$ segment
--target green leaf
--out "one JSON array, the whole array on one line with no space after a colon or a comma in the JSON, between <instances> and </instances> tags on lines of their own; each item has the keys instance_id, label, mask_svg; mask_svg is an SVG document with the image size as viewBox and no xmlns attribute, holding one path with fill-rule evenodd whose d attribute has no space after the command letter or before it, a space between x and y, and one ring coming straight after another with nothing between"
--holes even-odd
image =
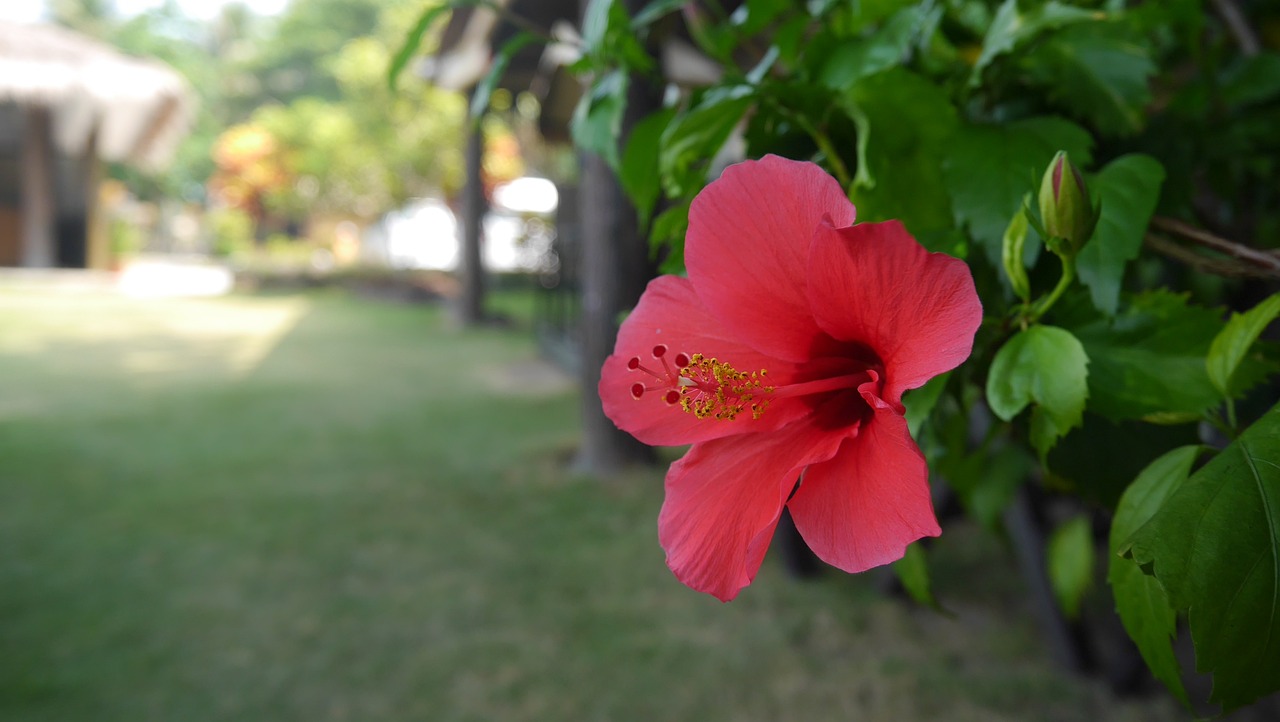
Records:
<instances>
[{"instance_id":1,"label":"green leaf","mask_svg":"<svg viewBox=\"0 0 1280 722\"><path fill-rule=\"evenodd\" d=\"M1086 410L1082 427L1073 430L1057 444L1047 458L1049 473L1044 483L1055 489L1065 491L1092 505L1115 510L1121 496L1150 460L1178 447L1200 442L1196 425L1191 423L1159 424L1136 420L1114 421ZM1090 374L1091 389L1097 363L1091 357Z\"/></svg>"},{"instance_id":2,"label":"green leaf","mask_svg":"<svg viewBox=\"0 0 1280 722\"><path fill-rule=\"evenodd\" d=\"M1196 650L1197 670L1215 675L1211 699L1230 710L1280 689L1280 406L1275 406L1248 429L1239 438L1188 479L1120 549L1138 565L1150 569L1165 590L1174 609L1187 610L1191 634Z\"/></svg>"},{"instance_id":3,"label":"green leaf","mask_svg":"<svg viewBox=\"0 0 1280 722\"><path fill-rule=\"evenodd\" d=\"M953 224L950 198L942 178L942 160L957 123L957 113L941 87L916 74L901 68L895 68L861 80L839 99L847 113L858 123L858 168L854 186L849 192L863 222L898 218L915 234L951 228Z\"/></svg>"},{"instance_id":4,"label":"green leaf","mask_svg":"<svg viewBox=\"0 0 1280 722\"><path fill-rule=\"evenodd\" d=\"M1119 158L1109 164L1090 182L1090 186L1100 199L1100 218L1091 240L1086 244L1077 257L1077 270L1081 280L1089 289L1095 306L1104 313L1113 314L1117 308L1121 284L1126 264L1138 256L1149 221L1159 199L1161 185L1165 176L1164 169L1158 161L1146 155L1130 154Z\"/></svg>"},{"instance_id":5,"label":"green leaf","mask_svg":"<svg viewBox=\"0 0 1280 722\"><path fill-rule=\"evenodd\" d=\"M826 87L839 91L845 90L858 80L901 64L919 31L925 7L908 7L894 14L878 30L866 37L841 42L826 60L818 74L819 81Z\"/></svg>"},{"instance_id":6,"label":"green leaf","mask_svg":"<svg viewBox=\"0 0 1280 722\"><path fill-rule=\"evenodd\" d=\"M683 274L685 270L683 253L685 237L688 226L689 202L668 208L655 218L650 236L650 247L651 255L656 258L664 247L668 252L659 269L663 274Z\"/></svg>"},{"instance_id":7,"label":"green leaf","mask_svg":"<svg viewBox=\"0 0 1280 722\"><path fill-rule=\"evenodd\" d=\"M1209 379L1224 397L1233 398L1243 390L1233 385L1233 377L1249 349L1267 327L1280 313L1280 292L1269 297L1247 312L1233 314L1224 328L1212 341L1206 361Z\"/></svg>"},{"instance_id":8,"label":"green leaf","mask_svg":"<svg viewBox=\"0 0 1280 722\"><path fill-rule=\"evenodd\" d=\"M1068 113L1089 123L1103 135L1130 136L1141 130L1145 117L1145 108L1150 100L1149 80L1157 69L1143 46L1120 35L1123 27L1091 24L1066 29L1029 53L1023 64L1032 80L1044 86L1052 102Z\"/></svg>"},{"instance_id":9,"label":"green leaf","mask_svg":"<svg viewBox=\"0 0 1280 722\"><path fill-rule=\"evenodd\" d=\"M748 37L755 34L768 27L785 11L796 8L793 0L747 0L732 17L740 33Z\"/></svg>"},{"instance_id":10,"label":"green leaf","mask_svg":"<svg viewBox=\"0 0 1280 722\"><path fill-rule=\"evenodd\" d=\"M654 0L639 11L631 21L632 30L639 30L651 24L658 19L678 9L689 1L687 0Z\"/></svg>"},{"instance_id":11,"label":"green leaf","mask_svg":"<svg viewBox=\"0 0 1280 722\"><path fill-rule=\"evenodd\" d=\"M1046 551L1048 576L1058 605L1069 619L1077 619L1085 593L1093 586L1094 549L1089 520L1084 516L1076 516L1055 529L1049 538Z\"/></svg>"},{"instance_id":12,"label":"green leaf","mask_svg":"<svg viewBox=\"0 0 1280 722\"><path fill-rule=\"evenodd\" d=\"M451 2L426 9L419 17L417 21L405 37L404 41L397 50L388 68L387 83L389 88L394 89L397 79L409 62L418 51L424 36L437 19L446 13L452 12L454 8L475 3L459 2Z\"/></svg>"},{"instance_id":13,"label":"green leaf","mask_svg":"<svg viewBox=\"0 0 1280 722\"><path fill-rule=\"evenodd\" d=\"M1263 51L1251 57L1243 58L1224 75L1221 93L1224 102L1233 108L1242 108L1268 101L1280 95L1280 54L1273 51Z\"/></svg>"},{"instance_id":14,"label":"green leaf","mask_svg":"<svg viewBox=\"0 0 1280 722\"><path fill-rule=\"evenodd\" d=\"M903 398L903 403L906 408L905 416L907 420L909 431L914 438L918 432L920 427L928 417L940 398L950 376L950 371L935 377L919 388L909 391Z\"/></svg>"},{"instance_id":15,"label":"green leaf","mask_svg":"<svg viewBox=\"0 0 1280 722\"><path fill-rule=\"evenodd\" d=\"M1023 208L1018 209L1003 236L1001 261L1008 280L1016 296L1026 303L1030 301L1030 286L1023 259L1025 242L1028 232L1028 221Z\"/></svg>"},{"instance_id":16,"label":"green leaf","mask_svg":"<svg viewBox=\"0 0 1280 722\"><path fill-rule=\"evenodd\" d=\"M1186 706L1189 702L1181 677L1180 667L1174 654L1171 642L1176 633L1177 616L1164 589L1156 579L1143 573L1138 565L1120 556L1122 544L1152 517L1187 478L1201 450L1200 446L1184 446L1168 452L1155 460L1140 473L1120 499L1110 530L1108 582L1112 589L1117 611L1128 634L1135 643L1150 670Z\"/></svg>"},{"instance_id":17,"label":"green leaf","mask_svg":"<svg viewBox=\"0 0 1280 722\"><path fill-rule=\"evenodd\" d=\"M620 135L622 118L625 108L628 80L625 71L615 70L597 79L588 92L583 94L574 112L570 128L574 142L578 147L601 156L612 168L617 168L619 163L617 141Z\"/></svg>"},{"instance_id":18,"label":"green leaf","mask_svg":"<svg viewBox=\"0 0 1280 722\"><path fill-rule=\"evenodd\" d=\"M1096 20L1106 17L1103 13L1077 8L1054 1L1024 12L1020 10L1016 0L1005 0L992 20L982 44L982 51L974 65L969 82L970 86L975 87L981 84L981 74L990 63L1001 54L1007 53L1050 30L1074 23Z\"/></svg>"},{"instance_id":19,"label":"green leaf","mask_svg":"<svg viewBox=\"0 0 1280 722\"><path fill-rule=\"evenodd\" d=\"M470 116L474 119L479 119L487 111L492 93L504 74L513 56L523 48L532 43L541 41L538 37L530 33L522 31L505 43L495 58L488 73L476 87L472 96L470 108Z\"/></svg>"},{"instance_id":20,"label":"green leaf","mask_svg":"<svg viewBox=\"0 0 1280 722\"><path fill-rule=\"evenodd\" d=\"M1092 138L1086 131L1071 121L1055 117L1038 117L1008 123L986 125L968 124L962 125L946 148L943 165L945 182L952 199L956 223L967 226L972 236L982 247L993 264L1001 263L1002 236L1011 217L1021 208L1025 194L1034 191L1041 175L1058 150L1066 151L1078 165L1087 165L1091 157Z\"/></svg>"},{"instance_id":21,"label":"green leaf","mask_svg":"<svg viewBox=\"0 0 1280 722\"><path fill-rule=\"evenodd\" d=\"M617 0L589 0L583 12L582 29L582 38L584 47L588 53L597 53L604 44L609 30L610 17Z\"/></svg>"},{"instance_id":22,"label":"green leaf","mask_svg":"<svg viewBox=\"0 0 1280 722\"><path fill-rule=\"evenodd\" d=\"M986 529L993 532L998 530L1002 522L1004 512L1023 483L1028 479L1036 464L1026 451L1017 446L1009 445L991 453L980 452L968 455L958 460L943 458L939 470L958 495L968 514Z\"/></svg>"},{"instance_id":23,"label":"green leaf","mask_svg":"<svg viewBox=\"0 0 1280 722\"><path fill-rule=\"evenodd\" d=\"M1219 397L1209 379L1204 360L1212 340L1221 328L1220 313L1213 309L1188 305L1186 296L1163 291L1156 291L1135 296L1128 310L1112 319L1100 318L1071 328L1083 344L1090 360L1089 386L1091 410L1113 420L1146 418L1155 415L1179 414L1194 418L1219 401Z\"/></svg>"},{"instance_id":24,"label":"green leaf","mask_svg":"<svg viewBox=\"0 0 1280 722\"><path fill-rule=\"evenodd\" d=\"M918 603L936 610L942 609L935 597L932 590L925 551L920 543L916 542L909 545L906 549L903 557L892 565L892 569L910 596Z\"/></svg>"},{"instance_id":25,"label":"green leaf","mask_svg":"<svg viewBox=\"0 0 1280 722\"><path fill-rule=\"evenodd\" d=\"M675 114L674 109L666 109L652 114L639 121L631 130L623 153L618 171L621 184L636 208L641 226L647 227L651 213L660 194L659 156L661 136Z\"/></svg>"},{"instance_id":26,"label":"green leaf","mask_svg":"<svg viewBox=\"0 0 1280 722\"><path fill-rule=\"evenodd\" d=\"M1080 425L1088 393L1087 377L1089 360L1082 345L1070 332L1057 327L1036 325L1011 338L997 353L990 368L987 383L987 400L993 412L1004 421L1011 420L1030 403L1035 402L1031 423L1031 440L1042 459L1059 438L1072 428Z\"/></svg>"},{"instance_id":27,"label":"green leaf","mask_svg":"<svg viewBox=\"0 0 1280 722\"><path fill-rule=\"evenodd\" d=\"M671 121L662 135L659 160L664 186L671 196L681 196L699 189L706 183L706 167L728 138L732 131L754 101L754 89L746 84L714 88L703 95L695 105Z\"/></svg>"},{"instance_id":28,"label":"green leaf","mask_svg":"<svg viewBox=\"0 0 1280 722\"><path fill-rule=\"evenodd\" d=\"M592 59L597 66L639 70L643 71L652 68L654 62L640 43L624 4L615 0L590 0L583 13L582 36L585 55Z\"/></svg>"}]
</instances>

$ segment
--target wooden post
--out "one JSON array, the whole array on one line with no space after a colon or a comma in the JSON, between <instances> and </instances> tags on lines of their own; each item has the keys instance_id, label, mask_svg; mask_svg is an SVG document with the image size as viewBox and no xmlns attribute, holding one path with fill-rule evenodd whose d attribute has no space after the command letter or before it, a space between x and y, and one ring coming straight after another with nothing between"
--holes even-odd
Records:
<instances>
[{"instance_id":1,"label":"wooden post","mask_svg":"<svg viewBox=\"0 0 1280 722\"><path fill-rule=\"evenodd\" d=\"M23 126L21 201L21 265L30 268L51 268L57 265L54 239L55 211L53 188L53 152L51 136L51 116L47 108L29 105L26 110Z\"/></svg>"},{"instance_id":2,"label":"wooden post","mask_svg":"<svg viewBox=\"0 0 1280 722\"><path fill-rule=\"evenodd\" d=\"M86 267L100 270L109 268L112 262L107 220L101 211L100 196L103 161L98 158L98 127L94 128L85 147L82 166L85 191Z\"/></svg>"},{"instance_id":3,"label":"wooden post","mask_svg":"<svg viewBox=\"0 0 1280 722\"><path fill-rule=\"evenodd\" d=\"M469 124L465 153L465 170L466 176L462 192L461 207L461 236L459 266L461 294L457 302L457 320L463 325L477 325L485 320L485 305L484 270L482 261L483 219L487 209L483 186L482 165L484 148L483 135L479 122Z\"/></svg>"}]
</instances>

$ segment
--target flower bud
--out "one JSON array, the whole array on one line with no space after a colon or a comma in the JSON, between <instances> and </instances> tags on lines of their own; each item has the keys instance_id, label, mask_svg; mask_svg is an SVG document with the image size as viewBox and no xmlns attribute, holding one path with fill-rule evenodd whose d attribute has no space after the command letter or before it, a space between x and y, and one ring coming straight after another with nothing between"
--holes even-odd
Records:
<instances>
[{"instance_id":1,"label":"flower bud","mask_svg":"<svg viewBox=\"0 0 1280 722\"><path fill-rule=\"evenodd\" d=\"M1070 161L1065 151L1059 151L1052 160L1042 180L1038 198L1041 217L1047 234L1046 245L1057 255L1075 255L1091 237L1096 222L1096 218L1083 177Z\"/></svg>"}]
</instances>

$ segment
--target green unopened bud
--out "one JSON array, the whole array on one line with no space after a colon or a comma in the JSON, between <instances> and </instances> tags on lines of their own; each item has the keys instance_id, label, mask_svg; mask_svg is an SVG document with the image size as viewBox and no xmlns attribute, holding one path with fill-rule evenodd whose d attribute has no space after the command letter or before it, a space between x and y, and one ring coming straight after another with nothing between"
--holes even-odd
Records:
<instances>
[{"instance_id":1,"label":"green unopened bud","mask_svg":"<svg viewBox=\"0 0 1280 722\"><path fill-rule=\"evenodd\" d=\"M1059 151L1052 160L1042 180L1038 197L1040 213L1047 236L1046 245L1057 255L1075 255L1091 237L1096 222L1096 218L1083 177L1070 161L1065 151Z\"/></svg>"}]
</instances>

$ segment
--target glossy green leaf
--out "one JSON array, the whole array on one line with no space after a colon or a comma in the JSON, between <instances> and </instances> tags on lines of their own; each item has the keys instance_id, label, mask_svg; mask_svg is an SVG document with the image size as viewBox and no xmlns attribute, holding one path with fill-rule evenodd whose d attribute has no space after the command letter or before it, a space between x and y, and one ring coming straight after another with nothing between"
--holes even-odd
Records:
<instances>
[{"instance_id":1,"label":"glossy green leaf","mask_svg":"<svg viewBox=\"0 0 1280 722\"><path fill-rule=\"evenodd\" d=\"M695 105L672 120L660 138L662 150L659 160L664 185L671 196L680 196L700 189L706 182L706 169L711 159L716 155L740 120L754 101L754 89L746 84L715 88L703 95Z\"/></svg>"},{"instance_id":2,"label":"glossy green leaf","mask_svg":"<svg viewBox=\"0 0 1280 722\"><path fill-rule=\"evenodd\" d=\"M513 56L523 48L533 43L541 41L538 37L527 32L520 32L505 43L494 59L487 74L473 91L469 112L473 119L478 119L487 111L493 91L500 82Z\"/></svg>"},{"instance_id":3,"label":"glossy green leaf","mask_svg":"<svg viewBox=\"0 0 1280 722\"><path fill-rule=\"evenodd\" d=\"M987 384L987 400L993 412L1004 421L1010 421L1029 404L1035 402L1031 422L1031 442L1043 458L1055 442L1072 428L1080 425L1088 393L1087 377L1089 360L1080 342L1068 331L1053 326L1036 325L1014 336L997 353L990 368Z\"/></svg>"},{"instance_id":4,"label":"glossy green leaf","mask_svg":"<svg viewBox=\"0 0 1280 722\"><path fill-rule=\"evenodd\" d=\"M1181 677L1181 670L1173 651L1171 642L1177 631L1177 616L1164 589L1154 577L1144 574L1137 564L1120 556L1121 547L1128 538L1152 517L1189 476L1193 465L1201 450L1200 446L1184 446L1170 451L1156 459L1139 474L1120 499L1110 530L1108 580L1121 621L1152 673L1186 706L1189 702Z\"/></svg>"},{"instance_id":5,"label":"glossy green leaf","mask_svg":"<svg viewBox=\"0 0 1280 722\"><path fill-rule=\"evenodd\" d=\"M615 70L598 79L582 97L575 110L570 127L575 144L580 148L600 155L612 167L617 168L619 161L617 142L620 135L622 118L625 108L628 79L626 73L620 70Z\"/></svg>"},{"instance_id":6,"label":"glossy green leaf","mask_svg":"<svg viewBox=\"0 0 1280 722\"><path fill-rule=\"evenodd\" d=\"M1176 414L1195 418L1220 399L1209 379L1204 360L1212 340L1221 328L1220 313L1213 309L1188 305L1186 296L1163 291L1135 295L1128 310L1112 318L1098 318L1091 322L1070 327L1083 344L1090 359L1089 385L1091 410L1113 420L1135 419Z\"/></svg>"},{"instance_id":7,"label":"glossy green leaf","mask_svg":"<svg viewBox=\"0 0 1280 722\"><path fill-rule=\"evenodd\" d=\"M1091 157L1092 137L1073 122L1058 117L1038 117L1001 124L966 124L960 127L945 150L944 178L953 202L956 223L965 225L994 265L1001 263L1002 236L1012 217L1022 205L1024 194L1035 190L1039 178L1057 151L1064 150L1080 165L1086 165Z\"/></svg>"},{"instance_id":8,"label":"glossy green leaf","mask_svg":"<svg viewBox=\"0 0 1280 722\"><path fill-rule=\"evenodd\" d=\"M1005 0L992 20L982 44L982 51L975 63L970 76L970 86L980 85L982 72L995 58L1037 38L1048 31L1070 24L1101 19L1106 15L1095 11L1077 8L1060 2L1052 1L1025 11L1019 8L1017 0Z\"/></svg>"},{"instance_id":9,"label":"glossy green leaf","mask_svg":"<svg viewBox=\"0 0 1280 722\"><path fill-rule=\"evenodd\" d=\"M631 21L632 30L639 30L651 24L662 17L673 12L686 4L689 0L654 0L639 11Z\"/></svg>"},{"instance_id":10,"label":"glossy green leaf","mask_svg":"<svg viewBox=\"0 0 1280 722\"><path fill-rule=\"evenodd\" d=\"M389 65L387 75L387 86L393 89L400 75L421 46L422 41L427 32L439 18L459 7L480 4L474 1L460 0L453 1L427 8L419 17L394 55Z\"/></svg>"},{"instance_id":11,"label":"glossy green leaf","mask_svg":"<svg viewBox=\"0 0 1280 722\"><path fill-rule=\"evenodd\" d=\"M951 228L953 224L950 198L942 176L942 160L957 124L957 114L948 97L940 87L920 76L904 69L895 68L859 81L841 100L850 116L859 123L857 179L850 193L861 221L899 219L914 233Z\"/></svg>"},{"instance_id":12,"label":"glossy green leaf","mask_svg":"<svg viewBox=\"0 0 1280 722\"><path fill-rule=\"evenodd\" d=\"M1089 25L1069 28L1057 34L1030 53L1023 64L1032 80L1042 85L1056 106L1096 128L1101 134L1111 136L1132 136L1144 126L1144 108L1150 101L1149 81L1156 68L1143 45L1122 35L1120 25Z\"/></svg>"},{"instance_id":13,"label":"glossy green leaf","mask_svg":"<svg viewBox=\"0 0 1280 722\"><path fill-rule=\"evenodd\" d=\"M941 609L932 589L931 580L927 563L926 553L920 542L916 542L909 545L906 549L903 557L892 565L892 569L906 591L916 602L934 609Z\"/></svg>"},{"instance_id":14,"label":"glossy green leaf","mask_svg":"<svg viewBox=\"0 0 1280 722\"><path fill-rule=\"evenodd\" d=\"M666 274L683 274L685 270L683 253L685 237L688 226L689 202L666 209L655 218L650 235L650 245L651 255L656 258L664 248L668 253L660 265L659 272Z\"/></svg>"},{"instance_id":15,"label":"glossy green leaf","mask_svg":"<svg viewBox=\"0 0 1280 722\"><path fill-rule=\"evenodd\" d=\"M923 14L924 7L909 7L896 13L874 32L867 36L840 43L826 60L818 76L820 82L826 87L839 91L847 90L857 80L900 65L919 32Z\"/></svg>"},{"instance_id":16,"label":"glossy green leaf","mask_svg":"<svg viewBox=\"0 0 1280 722\"><path fill-rule=\"evenodd\" d=\"M1212 699L1228 710L1247 704L1261 696L1280 690L1280 405L1271 409L1209 463L1192 475L1120 549L1159 580L1175 609L1187 611L1199 671L1214 674Z\"/></svg>"},{"instance_id":17,"label":"glossy green leaf","mask_svg":"<svg viewBox=\"0 0 1280 722\"><path fill-rule=\"evenodd\" d=\"M644 71L654 67L654 60L643 48L624 5L616 0L590 0L583 13L582 34L584 52L589 59L603 62L603 66Z\"/></svg>"},{"instance_id":18,"label":"glossy green leaf","mask_svg":"<svg viewBox=\"0 0 1280 722\"><path fill-rule=\"evenodd\" d=\"M582 29L582 40L587 52L592 53L597 52L602 49L609 31L610 17L617 0L589 0L583 12Z\"/></svg>"},{"instance_id":19,"label":"glossy green leaf","mask_svg":"<svg viewBox=\"0 0 1280 722\"><path fill-rule=\"evenodd\" d=\"M1018 208L1003 235L1001 260L1005 275L1015 295L1024 302L1028 302L1030 298L1029 281L1023 259L1025 242L1028 234L1028 222L1025 210Z\"/></svg>"},{"instance_id":20,"label":"glossy green leaf","mask_svg":"<svg viewBox=\"0 0 1280 722\"><path fill-rule=\"evenodd\" d=\"M1209 379L1224 397L1233 398L1241 391L1239 383L1233 383L1234 376L1249 349L1267 327L1280 313L1280 292L1269 297L1247 312L1233 314L1227 324L1214 339L1210 347L1206 361Z\"/></svg>"},{"instance_id":21,"label":"glossy green leaf","mask_svg":"<svg viewBox=\"0 0 1280 722\"><path fill-rule=\"evenodd\" d=\"M1035 462L1023 447L1010 445L989 453L974 453L959 459L944 459L939 469L949 484L957 493L967 513L987 530L996 532L1002 523L1004 512L1022 485L1034 471Z\"/></svg>"},{"instance_id":22,"label":"glossy green leaf","mask_svg":"<svg viewBox=\"0 0 1280 722\"><path fill-rule=\"evenodd\" d=\"M1056 528L1049 537L1046 550L1048 575L1058 605L1070 620L1078 617L1084 596L1092 586L1095 553L1089 520L1084 516L1076 516Z\"/></svg>"},{"instance_id":23,"label":"glossy green leaf","mask_svg":"<svg viewBox=\"0 0 1280 722\"><path fill-rule=\"evenodd\" d=\"M394 89L399 76L412 58L416 54L426 32L439 17L447 12L451 12L453 8L445 5L428 8L422 13L401 44L394 55L388 68L387 79L388 87Z\"/></svg>"},{"instance_id":24,"label":"glossy green leaf","mask_svg":"<svg viewBox=\"0 0 1280 722\"><path fill-rule=\"evenodd\" d=\"M950 376L950 372L935 377L921 387L909 391L903 398L903 403L906 408L905 415L910 433L914 436L918 433L920 427L928 417L940 398Z\"/></svg>"},{"instance_id":25,"label":"glossy green leaf","mask_svg":"<svg viewBox=\"0 0 1280 722\"><path fill-rule=\"evenodd\" d=\"M636 209L642 226L647 226L655 204L660 194L660 175L658 159L661 147L660 142L663 133L676 113L673 109L666 109L645 117L632 128L622 155L618 171L620 182Z\"/></svg>"},{"instance_id":26,"label":"glossy green leaf","mask_svg":"<svg viewBox=\"0 0 1280 722\"><path fill-rule=\"evenodd\" d=\"M1090 181L1090 187L1100 200L1101 214L1092 238L1077 256L1077 269L1080 279L1089 289L1095 306L1106 314L1114 313L1118 305L1121 284L1126 265L1138 256L1148 224L1157 204L1165 174L1162 165L1152 157L1132 153L1117 159L1109 164Z\"/></svg>"}]
</instances>

